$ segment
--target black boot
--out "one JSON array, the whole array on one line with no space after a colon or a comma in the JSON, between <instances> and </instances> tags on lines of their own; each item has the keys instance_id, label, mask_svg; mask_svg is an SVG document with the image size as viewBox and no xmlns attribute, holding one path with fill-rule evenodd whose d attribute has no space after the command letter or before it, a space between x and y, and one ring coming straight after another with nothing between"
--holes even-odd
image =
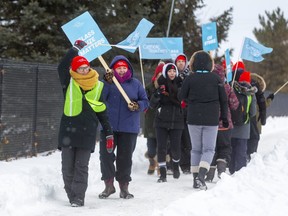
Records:
<instances>
[{"instance_id":1,"label":"black boot","mask_svg":"<svg viewBox=\"0 0 288 216\"><path fill-rule=\"evenodd\" d=\"M193 173L193 188L197 188L196 189L200 187L200 185L199 185L197 180L198 178L198 173Z\"/></svg>"},{"instance_id":2,"label":"black boot","mask_svg":"<svg viewBox=\"0 0 288 216\"><path fill-rule=\"evenodd\" d=\"M221 178L221 174L225 172L227 167L227 163L225 159L219 159L221 160L217 160L217 165L218 177Z\"/></svg>"},{"instance_id":3,"label":"black boot","mask_svg":"<svg viewBox=\"0 0 288 216\"><path fill-rule=\"evenodd\" d=\"M112 178L104 181L105 183L105 188L103 192L98 195L98 196L100 199L104 199L108 197L112 194L116 192L115 188L113 184L114 180L114 178Z\"/></svg>"},{"instance_id":4,"label":"black boot","mask_svg":"<svg viewBox=\"0 0 288 216\"><path fill-rule=\"evenodd\" d=\"M166 167L164 166L162 167L160 167L160 177L157 181L158 183L167 182L166 175Z\"/></svg>"},{"instance_id":5,"label":"black boot","mask_svg":"<svg viewBox=\"0 0 288 216\"><path fill-rule=\"evenodd\" d=\"M174 162L173 160L173 178L178 179L180 177L179 162Z\"/></svg>"},{"instance_id":6,"label":"black boot","mask_svg":"<svg viewBox=\"0 0 288 216\"><path fill-rule=\"evenodd\" d=\"M205 176L207 172L207 169L203 167L200 167L199 170L198 177L196 177L196 181L199 186L200 189L203 190L207 190L207 187L205 181Z\"/></svg>"},{"instance_id":7,"label":"black boot","mask_svg":"<svg viewBox=\"0 0 288 216\"><path fill-rule=\"evenodd\" d=\"M120 183L119 181L120 193L120 198L127 199L133 199L134 197L135 196L128 191L128 187L129 183L128 182Z\"/></svg>"},{"instance_id":8,"label":"black boot","mask_svg":"<svg viewBox=\"0 0 288 216\"><path fill-rule=\"evenodd\" d=\"M215 175L216 167L210 167L210 168L206 175L205 181L210 182L212 182L214 178Z\"/></svg>"}]
</instances>

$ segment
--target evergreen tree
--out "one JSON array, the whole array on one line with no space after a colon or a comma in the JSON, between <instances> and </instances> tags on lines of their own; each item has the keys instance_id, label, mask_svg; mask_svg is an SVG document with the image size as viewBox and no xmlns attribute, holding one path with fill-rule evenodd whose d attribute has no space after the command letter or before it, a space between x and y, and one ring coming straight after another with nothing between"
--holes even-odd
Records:
<instances>
[{"instance_id":1,"label":"evergreen tree","mask_svg":"<svg viewBox=\"0 0 288 216\"><path fill-rule=\"evenodd\" d=\"M81 1L57 0L36 0L32 1L22 0L12 1L6 0L2 0L0 11L0 35L1 39L0 44L0 57L3 58L52 63L58 63L60 59L66 51L71 45L61 28L61 26L86 11L89 11L110 43L115 44L125 39L130 33L134 31L141 19L145 18L155 24L148 36L151 37L166 37L169 15L172 1L164 0L145 0L141 1L121 0L105 0ZM169 37L183 37L184 47L184 52L189 58L194 51L202 49L201 30L201 24L196 15L196 11L204 7L203 0L180 0L175 2L170 30ZM221 15L210 19L217 22L218 28L218 39L219 43L227 38L228 31L232 21L232 9L229 9ZM124 54L139 67L139 57L138 53L132 54L126 51L113 47L113 49L103 55L105 60L109 63L116 54ZM146 61L147 70L150 71L151 64L159 61Z\"/></svg>"},{"instance_id":2,"label":"evergreen tree","mask_svg":"<svg viewBox=\"0 0 288 216\"><path fill-rule=\"evenodd\" d=\"M259 43L269 47L273 47L273 52L264 56L265 60L259 63L256 63L245 61L246 67L249 70L263 76L266 82L268 90L275 91L287 81L288 75L286 65L287 60L288 62L288 20L284 18L284 14L279 7L270 13L266 10L265 13L266 17L259 15L260 28L255 28L253 31L254 34ZM282 90L288 92L287 87Z\"/></svg>"}]
</instances>

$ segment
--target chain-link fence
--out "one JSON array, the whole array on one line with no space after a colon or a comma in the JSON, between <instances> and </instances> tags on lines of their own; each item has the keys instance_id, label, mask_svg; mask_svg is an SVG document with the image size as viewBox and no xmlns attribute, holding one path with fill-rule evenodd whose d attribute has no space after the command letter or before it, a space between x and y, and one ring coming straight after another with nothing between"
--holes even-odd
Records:
<instances>
[{"instance_id":1,"label":"chain-link fence","mask_svg":"<svg viewBox=\"0 0 288 216\"><path fill-rule=\"evenodd\" d=\"M6 160L10 158L16 158L22 156L30 156L37 155L37 153L55 149L57 145L57 137L60 117L62 112L63 96L58 77L57 69L55 65L27 63L22 63L10 61L5 61L1 60L0 63L0 115L1 115L0 122L1 141L0 146L0 160Z\"/></svg>"}]
</instances>

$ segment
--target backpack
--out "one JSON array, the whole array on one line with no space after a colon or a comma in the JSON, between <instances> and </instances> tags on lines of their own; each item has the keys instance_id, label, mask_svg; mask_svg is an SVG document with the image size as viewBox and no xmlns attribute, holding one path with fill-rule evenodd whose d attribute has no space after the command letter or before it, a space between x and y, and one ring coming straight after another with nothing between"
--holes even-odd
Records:
<instances>
[{"instance_id":1,"label":"backpack","mask_svg":"<svg viewBox=\"0 0 288 216\"><path fill-rule=\"evenodd\" d=\"M235 93L238 99L239 103L239 105L236 110L231 110L231 117L233 125L237 126L241 126L245 124L249 123L249 112L252 100L252 96L251 95L247 95L240 93L237 91L235 91Z\"/></svg>"}]
</instances>

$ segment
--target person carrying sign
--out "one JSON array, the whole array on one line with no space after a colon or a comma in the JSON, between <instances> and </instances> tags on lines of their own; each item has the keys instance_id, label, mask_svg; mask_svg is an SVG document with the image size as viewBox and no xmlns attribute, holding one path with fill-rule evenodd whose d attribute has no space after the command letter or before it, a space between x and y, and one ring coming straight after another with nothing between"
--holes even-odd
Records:
<instances>
[{"instance_id":1,"label":"person carrying sign","mask_svg":"<svg viewBox=\"0 0 288 216\"><path fill-rule=\"evenodd\" d=\"M112 154L109 154L106 150L106 134L102 131L100 132L101 136L100 145L100 155L102 178L101 178L105 183L105 188L103 192L99 194L99 198L103 199L108 197L116 191L114 185L114 178L119 182L120 190L120 198L129 199L134 198L134 195L128 191L128 185L131 180L132 156L136 146L137 137L140 129L140 113L147 109L149 102L145 90L140 81L133 77L134 70L129 60L125 56L119 55L114 57L109 66L112 70L109 70L104 76L104 83L103 96L105 101L107 101L109 120L112 126L113 130L115 146ZM116 78L132 102L127 105L127 103L118 90L114 82L111 82L114 76ZM116 168L114 163L116 160Z\"/></svg>"},{"instance_id":2,"label":"person carrying sign","mask_svg":"<svg viewBox=\"0 0 288 216\"><path fill-rule=\"evenodd\" d=\"M64 105L64 112L61 119L58 142L59 140L58 148L62 150L62 171L64 183L64 187L70 203L72 207L79 207L84 205L85 193L88 186L88 168L91 152L94 152L96 140L96 132L99 120L103 128L105 138L106 136L105 150L110 151L113 147L113 134L106 112L106 106L102 99L102 91L104 86L103 82L98 80L99 75L96 70L92 69L87 59L78 55L78 51L87 44L83 41L77 40L61 61L58 67L58 72L64 95L65 100Z\"/></svg>"}]
</instances>

